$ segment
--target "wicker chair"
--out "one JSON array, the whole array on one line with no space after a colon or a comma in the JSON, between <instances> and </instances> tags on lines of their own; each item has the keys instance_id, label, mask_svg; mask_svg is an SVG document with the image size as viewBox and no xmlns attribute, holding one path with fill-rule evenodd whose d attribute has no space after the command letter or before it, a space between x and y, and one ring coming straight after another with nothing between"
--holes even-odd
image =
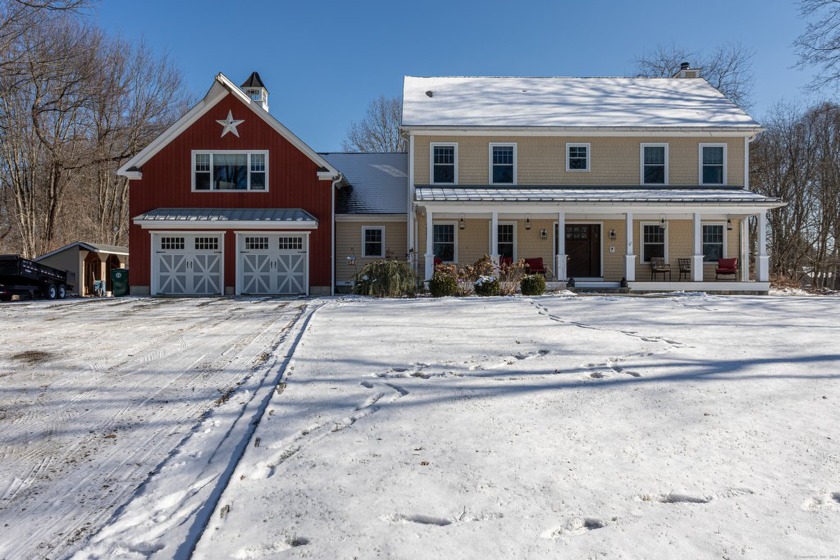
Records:
<instances>
[{"instance_id":1,"label":"wicker chair","mask_svg":"<svg viewBox=\"0 0 840 560\"><path fill-rule=\"evenodd\" d=\"M687 280L691 280L691 266L692 258L678 258L679 280L682 281L684 275Z\"/></svg>"}]
</instances>

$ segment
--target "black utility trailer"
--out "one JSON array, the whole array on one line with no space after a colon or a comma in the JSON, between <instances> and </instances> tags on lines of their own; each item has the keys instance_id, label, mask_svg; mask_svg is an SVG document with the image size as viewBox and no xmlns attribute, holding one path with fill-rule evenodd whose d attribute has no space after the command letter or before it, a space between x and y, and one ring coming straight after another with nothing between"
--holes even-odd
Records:
<instances>
[{"instance_id":1,"label":"black utility trailer","mask_svg":"<svg viewBox=\"0 0 840 560\"><path fill-rule=\"evenodd\" d=\"M73 288L74 274L43 265L16 255L0 255L0 301L10 301L13 295L27 296L31 298L40 297L45 297L49 299L63 299L69 290Z\"/></svg>"}]
</instances>

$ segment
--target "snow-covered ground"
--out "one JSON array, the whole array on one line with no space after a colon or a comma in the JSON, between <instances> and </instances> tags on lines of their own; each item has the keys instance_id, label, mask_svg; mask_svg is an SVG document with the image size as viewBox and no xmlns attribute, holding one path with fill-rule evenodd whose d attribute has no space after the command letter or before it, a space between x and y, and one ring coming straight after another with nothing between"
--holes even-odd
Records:
<instances>
[{"instance_id":1,"label":"snow-covered ground","mask_svg":"<svg viewBox=\"0 0 840 560\"><path fill-rule=\"evenodd\" d=\"M333 300L315 313L288 365L285 390L275 392L195 551L196 558L815 558L839 554L840 544L840 298L788 297L715 297L695 295L659 297L564 297L425 300L415 301Z\"/></svg>"},{"instance_id":2,"label":"snow-covered ground","mask_svg":"<svg viewBox=\"0 0 840 560\"><path fill-rule=\"evenodd\" d=\"M3 339L0 361L0 558L189 558L563 558L765 558L830 557L840 549L840 297L724 297L688 294L678 296L493 298L426 300L331 299L302 302L230 299L137 299L25 303L0 306Z\"/></svg>"},{"instance_id":3,"label":"snow-covered ground","mask_svg":"<svg viewBox=\"0 0 840 560\"><path fill-rule=\"evenodd\" d=\"M200 507L224 487L226 472L238 458L236 449L248 441L253 425L247 413L259 411L259 392L279 371L282 348L288 331L306 307L303 303L275 300L121 298L117 299L20 302L0 305L0 526L0 558L62 558L72 554L104 526L112 526L117 516L151 488L161 488L160 480L167 480L145 517L136 521L156 520L138 553L143 555L160 548L161 532L169 545L186 541L189 532L204 527ZM189 455L194 459L188 475L178 479L177 458ZM175 493L172 484L184 483Z\"/></svg>"}]
</instances>

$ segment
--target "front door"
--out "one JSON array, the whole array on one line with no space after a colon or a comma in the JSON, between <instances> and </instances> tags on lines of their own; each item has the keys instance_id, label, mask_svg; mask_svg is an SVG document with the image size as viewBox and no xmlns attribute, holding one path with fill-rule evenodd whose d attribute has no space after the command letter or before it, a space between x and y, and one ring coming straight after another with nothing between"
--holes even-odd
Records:
<instances>
[{"instance_id":1,"label":"front door","mask_svg":"<svg viewBox=\"0 0 840 560\"><path fill-rule=\"evenodd\" d=\"M601 245L600 234L601 226L597 224L565 224L565 247L568 258L567 271L568 276L576 278L596 278L601 276Z\"/></svg>"}]
</instances>

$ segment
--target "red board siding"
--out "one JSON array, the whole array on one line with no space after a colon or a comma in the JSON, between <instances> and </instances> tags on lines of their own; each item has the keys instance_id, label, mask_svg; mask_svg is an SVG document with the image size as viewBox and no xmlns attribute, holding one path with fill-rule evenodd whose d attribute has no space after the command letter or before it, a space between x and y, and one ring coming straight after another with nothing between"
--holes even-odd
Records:
<instances>
[{"instance_id":1,"label":"red board siding","mask_svg":"<svg viewBox=\"0 0 840 560\"><path fill-rule=\"evenodd\" d=\"M309 250L310 272L310 286L331 286L331 255L332 203L331 182L317 179L318 166L235 97L228 95L142 166L143 179L131 181L129 206L132 219L145 212L158 208L303 208L318 219L318 229L311 232ZM269 150L269 192L191 192L191 154L192 150ZM151 238L150 232L132 224L129 230L129 246L132 257L131 284L150 286ZM225 236L225 286L233 288L235 284L235 237L231 230ZM237 127L239 138L230 133L221 138L222 126L215 121L226 119L229 110L235 119L245 121ZM269 228L256 228L264 231Z\"/></svg>"}]
</instances>

